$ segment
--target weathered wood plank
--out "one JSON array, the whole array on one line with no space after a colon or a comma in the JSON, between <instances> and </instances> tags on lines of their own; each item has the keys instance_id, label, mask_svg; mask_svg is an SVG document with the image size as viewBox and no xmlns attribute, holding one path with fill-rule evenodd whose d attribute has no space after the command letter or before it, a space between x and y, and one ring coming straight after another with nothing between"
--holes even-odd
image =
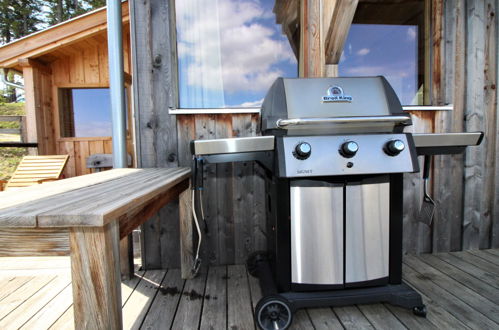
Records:
<instances>
[{"instance_id":1,"label":"weathered wood plank","mask_svg":"<svg viewBox=\"0 0 499 330\"><path fill-rule=\"evenodd\" d=\"M439 329L436 325L431 322L427 317L423 318L421 317L417 317L413 314L412 310L389 304L383 305L401 322L409 329L419 329L423 330L428 329ZM430 311L430 313L433 313L434 309L427 305L427 307Z\"/></svg>"},{"instance_id":2,"label":"weathered wood plank","mask_svg":"<svg viewBox=\"0 0 499 330\"><path fill-rule=\"evenodd\" d=\"M128 300L123 307L123 328L128 329L139 329L141 326L152 303L156 296L165 277L166 271L164 270L150 270L145 273Z\"/></svg>"},{"instance_id":3,"label":"weathered wood plank","mask_svg":"<svg viewBox=\"0 0 499 330\"><path fill-rule=\"evenodd\" d=\"M182 296L179 303L172 328L173 329L197 329L199 326L202 308L207 276L207 269L201 268L197 277L187 281L182 292Z\"/></svg>"},{"instance_id":4,"label":"weathered wood plank","mask_svg":"<svg viewBox=\"0 0 499 330\"><path fill-rule=\"evenodd\" d=\"M392 313L381 304L370 304L368 305L360 305L358 306L361 311L375 328L384 329L407 329Z\"/></svg>"},{"instance_id":5,"label":"weathered wood plank","mask_svg":"<svg viewBox=\"0 0 499 330\"><path fill-rule=\"evenodd\" d=\"M496 327L496 323L466 303L462 299L470 300L463 296L463 292L458 293L457 297L446 290L450 287L444 283L445 289L440 286L440 282L437 284L432 281L433 277L430 277L425 274L415 271L414 269L405 264L403 270L405 275L405 279L413 286L423 293L435 302L442 306L455 317L468 326L473 328Z\"/></svg>"},{"instance_id":6,"label":"weathered wood plank","mask_svg":"<svg viewBox=\"0 0 499 330\"><path fill-rule=\"evenodd\" d=\"M214 266L209 268L208 276L205 290L203 307L200 326L201 329L227 329L227 268L226 266Z\"/></svg>"},{"instance_id":7,"label":"weathered wood plank","mask_svg":"<svg viewBox=\"0 0 499 330\"><path fill-rule=\"evenodd\" d=\"M308 314L306 310L299 310L294 314L293 318L293 322L290 327L289 329L294 330L300 330L313 329L313 325Z\"/></svg>"},{"instance_id":8,"label":"weathered wood plank","mask_svg":"<svg viewBox=\"0 0 499 330\"><path fill-rule=\"evenodd\" d=\"M334 313L331 308L312 308L307 310L307 312L313 325L314 329L320 330L321 329L325 330L328 329L344 329L337 317Z\"/></svg>"},{"instance_id":9,"label":"weathered wood plank","mask_svg":"<svg viewBox=\"0 0 499 330\"><path fill-rule=\"evenodd\" d=\"M325 52L326 60L325 64L338 64L342 53L344 44L347 38L350 27L354 17L358 2L358 0L336 0L332 15L330 19L329 27L326 32L325 41Z\"/></svg>"},{"instance_id":10,"label":"weathered wood plank","mask_svg":"<svg viewBox=\"0 0 499 330\"><path fill-rule=\"evenodd\" d=\"M121 293L120 286L119 261L119 227L117 222L112 222L103 227L95 228L75 227L70 230L71 264L75 325L76 329L97 328L118 329L122 327Z\"/></svg>"},{"instance_id":11,"label":"weathered wood plank","mask_svg":"<svg viewBox=\"0 0 499 330\"><path fill-rule=\"evenodd\" d=\"M6 284L2 286L2 289L0 293L0 302L11 294L25 285L30 281L34 279L34 277L32 276L22 276L18 277L15 277L9 280Z\"/></svg>"},{"instance_id":12,"label":"weathered wood plank","mask_svg":"<svg viewBox=\"0 0 499 330\"><path fill-rule=\"evenodd\" d=\"M56 278L56 276L38 276L29 281L28 285L23 285L1 300L0 307L0 320L7 316L11 311L15 309L23 303L31 296L48 284Z\"/></svg>"},{"instance_id":13,"label":"weathered wood plank","mask_svg":"<svg viewBox=\"0 0 499 330\"><path fill-rule=\"evenodd\" d=\"M476 278L481 280L496 288L499 288L499 277L496 275L499 274L499 266L496 266L480 258L475 257L471 258L467 257L461 253L462 254L438 254L435 256L441 259L452 265L453 265L475 277Z\"/></svg>"},{"instance_id":14,"label":"weathered wood plank","mask_svg":"<svg viewBox=\"0 0 499 330\"><path fill-rule=\"evenodd\" d=\"M151 305L143 322L141 328L148 329L159 328L157 327L169 328L172 324L175 314L178 305L181 297L184 282L180 277L180 270L169 270L159 288L155 298Z\"/></svg>"},{"instance_id":15,"label":"weathered wood plank","mask_svg":"<svg viewBox=\"0 0 499 330\"><path fill-rule=\"evenodd\" d=\"M495 265L498 265L499 267L499 257L495 256L497 255L492 255L481 250L469 250L471 251L467 251L467 252L472 254L489 262Z\"/></svg>"},{"instance_id":16,"label":"weathered wood plank","mask_svg":"<svg viewBox=\"0 0 499 330\"><path fill-rule=\"evenodd\" d=\"M20 329L46 329L58 320L59 316L67 310L71 306L72 302L72 289L70 285L67 285L63 290L58 293L56 297L47 304L26 323Z\"/></svg>"},{"instance_id":17,"label":"weathered wood plank","mask_svg":"<svg viewBox=\"0 0 499 330\"><path fill-rule=\"evenodd\" d=\"M478 279L471 275L458 268L451 265L435 256L431 255L422 255L419 259L443 273L452 278L461 284L471 289L480 295L499 305L499 290L491 285Z\"/></svg>"},{"instance_id":18,"label":"weathered wood plank","mask_svg":"<svg viewBox=\"0 0 499 330\"><path fill-rule=\"evenodd\" d=\"M0 228L0 257L11 256L46 256L50 255L59 256L69 255L69 233L67 229L54 229L50 228L46 229L37 229L23 228L22 230L10 228Z\"/></svg>"},{"instance_id":19,"label":"weathered wood plank","mask_svg":"<svg viewBox=\"0 0 499 330\"><path fill-rule=\"evenodd\" d=\"M324 77L324 63L325 53L323 40L321 40L321 2L317 0L304 0L300 2L299 14L300 18L300 30L299 65L299 77Z\"/></svg>"},{"instance_id":20,"label":"weathered wood plank","mask_svg":"<svg viewBox=\"0 0 499 330\"><path fill-rule=\"evenodd\" d=\"M337 307L333 309L335 313L338 317L341 323L345 329L374 329L374 328L369 321L361 312L356 306L348 306L344 307Z\"/></svg>"},{"instance_id":21,"label":"weathered wood plank","mask_svg":"<svg viewBox=\"0 0 499 330\"><path fill-rule=\"evenodd\" d=\"M248 281L245 266L241 265L230 265L227 270L227 304L228 308L227 313L227 327L231 329L237 328L238 329L250 329L254 328L253 316L252 312L251 301L247 298L250 297Z\"/></svg>"}]
</instances>

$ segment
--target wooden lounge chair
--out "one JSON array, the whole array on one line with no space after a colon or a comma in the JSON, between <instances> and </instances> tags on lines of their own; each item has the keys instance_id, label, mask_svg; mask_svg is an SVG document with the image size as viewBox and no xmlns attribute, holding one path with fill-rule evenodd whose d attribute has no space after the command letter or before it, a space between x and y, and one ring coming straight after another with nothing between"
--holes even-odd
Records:
<instances>
[{"instance_id":1,"label":"wooden lounge chair","mask_svg":"<svg viewBox=\"0 0 499 330\"><path fill-rule=\"evenodd\" d=\"M22 159L13 175L9 181L0 180L0 191L8 189L25 187L49 181L59 180L70 156L66 155L44 155L42 156L26 156Z\"/></svg>"}]
</instances>

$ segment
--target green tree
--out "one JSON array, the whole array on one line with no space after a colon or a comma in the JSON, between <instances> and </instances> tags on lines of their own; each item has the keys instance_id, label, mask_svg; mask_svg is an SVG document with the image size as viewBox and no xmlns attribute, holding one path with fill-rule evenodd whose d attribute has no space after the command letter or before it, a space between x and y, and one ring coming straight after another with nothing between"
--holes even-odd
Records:
<instances>
[{"instance_id":1,"label":"green tree","mask_svg":"<svg viewBox=\"0 0 499 330\"><path fill-rule=\"evenodd\" d=\"M47 18L47 23L51 25L56 24L80 15L87 12L101 7L106 5L106 0L45 0L45 4L48 9Z\"/></svg>"}]
</instances>

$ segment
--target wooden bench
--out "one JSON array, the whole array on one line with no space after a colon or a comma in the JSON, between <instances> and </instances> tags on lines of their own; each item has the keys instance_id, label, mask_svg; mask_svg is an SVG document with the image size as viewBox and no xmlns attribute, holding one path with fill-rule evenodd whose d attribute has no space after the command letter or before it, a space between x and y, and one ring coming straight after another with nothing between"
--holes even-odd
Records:
<instances>
[{"instance_id":1,"label":"wooden bench","mask_svg":"<svg viewBox=\"0 0 499 330\"><path fill-rule=\"evenodd\" d=\"M190 168L175 168L171 169L117 169L58 181L13 191L0 192L0 227L21 232L27 229L34 234L45 229L69 231L75 323L76 329L122 329L119 246L120 238L126 237L134 229L156 213L166 204L179 198L179 213L181 233L181 265L183 278L189 278L192 261L192 223L190 183Z\"/></svg>"}]
</instances>

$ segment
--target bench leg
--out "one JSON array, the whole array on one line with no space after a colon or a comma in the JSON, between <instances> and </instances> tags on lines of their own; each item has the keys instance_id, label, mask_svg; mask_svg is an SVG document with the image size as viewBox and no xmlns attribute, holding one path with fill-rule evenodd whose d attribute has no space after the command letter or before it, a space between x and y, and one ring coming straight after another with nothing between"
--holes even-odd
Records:
<instances>
[{"instance_id":1,"label":"bench leg","mask_svg":"<svg viewBox=\"0 0 499 330\"><path fill-rule=\"evenodd\" d=\"M192 278L191 269L193 265L193 233L192 203L190 184L188 185L190 186L179 195L179 204L180 236L181 269L181 275L182 279L188 279Z\"/></svg>"},{"instance_id":2,"label":"bench leg","mask_svg":"<svg viewBox=\"0 0 499 330\"><path fill-rule=\"evenodd\" d=\"M103 227L71 227L70 234L71 265L74 309L75 329L122 329L121 291L119 253L119 228L117 220L112 222Z\"/></svg>"},{"instance_id":3,"label":"bench leg","mask_svg":"<svg viewBox=\"0 0 499 330\"><path fill-rule=\"evenodd\" d=\"M127 280L131 279L134 275L134 270L133 247L133 240L132 233L120 240L120 264L121 280Z\"/></svg>"}]
</instances>

